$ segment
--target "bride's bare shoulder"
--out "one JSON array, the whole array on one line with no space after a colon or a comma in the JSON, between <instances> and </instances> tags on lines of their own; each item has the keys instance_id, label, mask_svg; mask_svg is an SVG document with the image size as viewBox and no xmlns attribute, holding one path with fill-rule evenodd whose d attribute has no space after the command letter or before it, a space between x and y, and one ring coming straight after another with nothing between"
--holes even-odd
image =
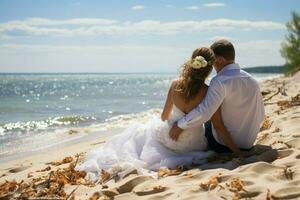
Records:
<instances>
[{"instance_id":1,"label":"bride's bare shoulder","mask_svg":"<svg viewBox=\"0 0 300 200\"><path fill-rule=\"evenodd\" d=\"M178 84L179 80L177 79L175 79L171 81L171 87L170 87L173 92L174 90Z\"/></svg>"},{"instance_id":2,"label":"bride's bare shoulder","mask_svg":"<svg viewBox=\"0 0 300 200\"><path fill-rule=\"evenodd\" d=\"M172 86L174 86L178 84L179 80L180 79L173 79L172 82Z\"/></svg>"}]
</instances>

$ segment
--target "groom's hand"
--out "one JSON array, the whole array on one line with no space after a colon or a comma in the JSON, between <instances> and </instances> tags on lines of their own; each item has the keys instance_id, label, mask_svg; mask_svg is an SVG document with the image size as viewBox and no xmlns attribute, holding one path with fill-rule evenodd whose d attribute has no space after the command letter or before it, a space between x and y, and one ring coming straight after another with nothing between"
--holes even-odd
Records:
<instances>
[{"instance_id":1,"label":"groom's hand","mask_svg":"<svg viewBox=\"0 0 300 200\"><path fill-rule=\"evenodd\" d=\"M175 123L170 130L169 135L174 141L177 141L180 135L183 131L183 129L179 128L177 125L177 123Z\"/></svg>"}]
</instances>

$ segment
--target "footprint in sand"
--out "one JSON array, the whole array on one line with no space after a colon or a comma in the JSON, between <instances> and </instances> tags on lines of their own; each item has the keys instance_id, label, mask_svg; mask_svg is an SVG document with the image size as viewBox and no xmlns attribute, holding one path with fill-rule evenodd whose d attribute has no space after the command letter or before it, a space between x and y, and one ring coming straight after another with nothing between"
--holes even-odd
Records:
<instances>
[{"instance_id":1,"label":"footprint in sand","mask_svg":"<svg viewBox=\"0 0 300 200\"><path fill-rule=\"evenodd\" d=\"M154 179L148 176L136 176L138 177L128 178L127 178L121 181L115 189L121 194L124 193L130 192L138 185L146 181Z\"/></svg>"},{"instance_id":2,"label":"footprint in sand","mask_svg":"<svg viewBox=\"0 0 300 200\"><path fill-rule=\"evenodd\" d=\"M289 187L288 188L284 188L277 190L274 194L273 192L272 197L274 200L281 199L295 199L300 197L300 187Z\"/></svg>"},{"instance_id":3,"label":"footprint in sand","mask_svg":"<svg viewBox=\"0 0 300 200\"><path fill-rule=\"evenodd\" d=\"M134 191L135 194L139 196L151 195L154 194L163 192L167 190L168 189L167 187L159 186L154 186L153 188L149 188L145 189L142 191Z\"/></svg>"},{"instance_id":4,"label":"footprint in sand","mask_svg":"<svg viewBox=\"0 0 300 200\"><path fill-rule=\"evenodd\" d=\"M296 138L300 138L300 134L296 134L292 135L292 137Z\"/></svg>"},{"instance_id":5,"label":"footprint in sand","mask_svg":"<svg viewBox=\"0 0 300 200\"><path fill-rule=\"evenodd\" d=\"M287 142L285 143L291 147L298 148L299 148L300 140L300 138L298 138L296 139L291 140Z\"/></svg>"},{"instance_id":6,"label":"footprint in sand","mask_svg":"<svg viewBox=\"0 0 300 200\"><path fill-rule=\"evenodd\" d=\"M278 153L278 158L282 159L289 156L294 153L294 150L286 149L288 150L279 150Z\"/></svg>"},{"instance_id":7,"label":"footprint in sand","mask_svg":"<svg viewBox=\"0 0 300 200\"><path fill-rule=\"evenodd\" d=\"M8 172L11 173L17 173L25 170L31 167L32 166L27 165L29 166L22 166L14 168L9 169Z\"/></svg>"}]
</instances>

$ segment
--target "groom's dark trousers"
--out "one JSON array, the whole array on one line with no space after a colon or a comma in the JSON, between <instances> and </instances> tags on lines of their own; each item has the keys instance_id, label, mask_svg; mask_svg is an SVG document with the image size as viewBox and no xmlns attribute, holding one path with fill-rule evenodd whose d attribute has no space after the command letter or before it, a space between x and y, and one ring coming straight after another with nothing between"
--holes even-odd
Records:
<instances>
[{"instance_id":1,"label":"groom's dark trousers","mask_svg":"<svg viewBox=\"0 0 300 200\"><path fill-rule=\"evenodd\" d=\"M212 150L218 153L228 153L232 152L229 148L223 145L218 143L215 139L212 132L212 126L211 121L209 121L205 123L205 135L207 139L208 143L208 150ZM242 149L240 150L247 151L252 150L250 149Z\"/></svg>"},{"instance_id":2,"label":"groom's dark trousers","mask_svg":"<svg viewBox=\"0 0 300 200\"><path fill-rule=\"evenodd\" d=\"M228 153L232 151L227 147L223 145L218 143L215 139L212 132L212 126L211 121L209 121L205 123L205 135L207 139L208 143L208 150L212 150L218 153Z\"/></svg>"}]
</instances>

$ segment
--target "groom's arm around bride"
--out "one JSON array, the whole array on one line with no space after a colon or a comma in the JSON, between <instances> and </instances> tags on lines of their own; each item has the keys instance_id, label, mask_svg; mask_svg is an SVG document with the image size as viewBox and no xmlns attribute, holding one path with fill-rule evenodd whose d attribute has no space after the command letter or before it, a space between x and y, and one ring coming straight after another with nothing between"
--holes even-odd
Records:
<instances>
[{"instance_id":1,"label":"groom's arm around bride","mask_svg":"<svg viewBox=\"0 0 300 200\"><path fill-rule=\"evenodd\" d=\"M214 52L216 58L215 61L214 66L218 74L211 80L207 94L201 103L195 108L176 123L173 126L170 131L170 137L175 140L179 137L183 130L207 122L205 125L206 131L205 135L208 142L208 148L217 152L228 152L232 151L237 154L238 148L243 149L250 149L253 145L255 141L265 114L263 101L257 81L253 79L251 75L240 69L239 65L234 62L235 58L235 51L233 46L228 40L219 40L212 45L211 48ZM219 108L220 110L222 119L215 119L214 114ZM218 130L218 123L223 122L227 130ZM212 123L209 121L212 117Z\"/></svg>"}]
</instances>

